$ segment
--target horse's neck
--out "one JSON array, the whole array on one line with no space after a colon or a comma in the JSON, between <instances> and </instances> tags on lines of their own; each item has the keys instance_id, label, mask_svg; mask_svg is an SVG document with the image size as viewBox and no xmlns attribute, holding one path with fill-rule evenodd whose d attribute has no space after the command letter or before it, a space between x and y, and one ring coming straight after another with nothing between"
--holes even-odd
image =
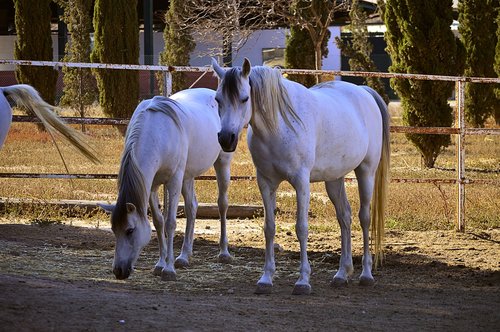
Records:
<instances>
[{"instance_id":1,"label":"horse's neck","mask_svg":"<svg viewBox=\"0 0 500 332\"><path fill-rule=\"evenodd\" d=\"M4 95L2 90L0 88L0 148L1 148L4 142L10 127L12 120L12 110L5 96Z\"/></svg>"},{"instance_id":2,"label":"horse's neck","mask_svg":"<svg viewBox=\"0 0 500 332\"><path fill-rule=\"evenodd\" d=\"M261 136L275 136L279 137L291 130L295 132L302 130L304 125L303 118L308 116L307 112L304 114L303 110L298 107L307 101L307 98L310 98L310 93L308 89L301 85L295 82L284 79L282 81L283 85L279 92L283 98L281 103L275 104L267 104L265 110L258 104L253 105L252 118L250 124L255 134ZM268 89L264 86L259 93L269 93ZM269 125L274 118L275 123L272 130L269 130Z\"/></svg>"},{"instance_id":3,"label":"horse's neck","mask_svg":"<svg viewBox=\"0 0 500 332\"><path fill-rule=\"evenodd\" d=\"M141 165L139 165L135 157L134 152L135 144L125 146L127 150L122 158L119 177L119 195L121 199L127 201L124 203L133 203L137 208L139 213L146 213L147 206L150 190L151 177L148 172L142 169Z\"/></svg>"}]
</instances>

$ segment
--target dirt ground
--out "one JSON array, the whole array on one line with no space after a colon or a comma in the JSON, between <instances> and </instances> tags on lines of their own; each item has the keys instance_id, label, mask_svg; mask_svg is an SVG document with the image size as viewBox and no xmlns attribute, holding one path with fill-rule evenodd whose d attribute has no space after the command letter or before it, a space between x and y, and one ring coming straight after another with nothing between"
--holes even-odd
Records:
<instances>
[{"instance_id":1,"label":"dirt ground","mask_svg":"<svg viewBox=\"0 0 500 332\"><path fill-rule=\"evenodd\" d=\"M355 277L346 288L331 288L330 281L339 261L340 245L338 233L311 233L309 249L312 270L311 283L314 291L308 296L292 296L291 292L298 273L299 257L297 241L291 225L280 225L277 240L281 249L276 255L277 271L272 295L257 295L253 294L264 260L262 229L258 220L229 220L229 238L234 259L231 265L223 265L216 262L218 251L218 224L216 220L197 220L194 256L188 269L178 270L177 282L164 282L151 274L158 252L155 236L143 252L131 277L124 281L116 280L111 271L115 238L109 229L90 227L75 221L73 226L59 223L0 220L0 331L142 331L156 330L171 331L333 331L338 330L403 331L498 331L500 324L500 230L469 232L463 234L452 231L404 232L389 231L387 235L385 265L374 273L376 284L372 287L360 287ZM353 245L356 274L360 272L361 237L359 232L353 232ZM176 253L180 249L181 233L176 238Z\"/></svg>"}]
</instances>

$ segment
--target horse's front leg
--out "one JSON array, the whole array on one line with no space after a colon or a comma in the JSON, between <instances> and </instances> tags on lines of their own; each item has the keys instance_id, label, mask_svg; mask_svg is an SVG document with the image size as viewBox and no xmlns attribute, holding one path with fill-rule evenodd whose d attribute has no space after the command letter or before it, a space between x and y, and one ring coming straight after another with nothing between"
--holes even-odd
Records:
<instances>
[{"instance_id":1,"label":"horse's front leg","mask_svg":"<svg viewBox=\"0 0 500 332\"><path fill-rule=\"evenodd\" d=\"M263 201L265 217L264 233L265 235L265 261L263 274L259 280L255 292L257 294L268 294L272 292L272 281L276 269L275 265L274 248L275 226L275 215L274 215L276 204L276 189L278 185L273 183L259 172L257 172L257 180L259 188Z\"/></svg>"},{"instance_id":2,"label":"horse's front leg","mask_svg":"<svg viewBox=\"0 0 500 332\"><path fill-rule=\"evenodd\" d=\"M156 230L159 247L159 252L160 256L158 261L155 266L153 273L155 275L160 276L162 271L166 267L167 247L165 235L165 224L159 205L159 201L157 189L156 189L151 192L149 202L152 214L153 223Z\"/></svg>"},{"instance_id":3,"label":"horse's front leg","mask_svg":"<svg viewBox=\"0 0 500 332\"><path fill-rule=\"evenodd\" d=\"M178 205L181 193L182 181L182 174L180 174L171 179L167 186L166 185L168 194L165 194L165 203L164 218L166 221L166 226L165 230L166 234L167 254L166 265L161 274L161 279L165 281L176 281L176 274L174 264L174 254L173 245L176 226L176 217Z\"/></svg>"},{"instance_id":4,"label":"horse's front leg","mask_svg":"<svg viewBox=\"0 0 500 332\"><path fill-rule=\"evenodd\" d=\"M229 204L228 199L228 189L230 181L230 164L233 154L221 152L214 165L216 173L218 188L218 205L220 220L220 239L219 244L220 248L220 252L218 256L218 261L222 263L230 263L232 259L228 249L228 241L226 225L227 219L226 221L227 212Z\"/></svg>"},{"instance_id":5,"label":"horse's front leg","mask_svg":"<svg viewBox=\"0 0 500 332\"><path fill-rule=\"evenodd\" d=\"M308 216L310 197L309 170L303 172L293 179L290 182L296 191L297 198L296 234L300 245L300 274L299 278L295 284L292 294L295 295L307 295L311 293L310 277L311 271L310 265L308 259L307 249L308 233Z\"/></svg>"},{"instance_id":6,"label":"horse's front leg","mask_svg":"<svg viewBox=\"0 0 500 332\"><path fill-rule=\"evenodd\" d=\"M198 204L194 190L194 178L190 178L183 181L182 190L182 194L184 198L185 205L186 221L186 225L183 243L180 255L176 259L174 264L176 268L186 267L189 266L189 260L192 255L194 236L194 227Z\"/></svg>"}]
</instances>

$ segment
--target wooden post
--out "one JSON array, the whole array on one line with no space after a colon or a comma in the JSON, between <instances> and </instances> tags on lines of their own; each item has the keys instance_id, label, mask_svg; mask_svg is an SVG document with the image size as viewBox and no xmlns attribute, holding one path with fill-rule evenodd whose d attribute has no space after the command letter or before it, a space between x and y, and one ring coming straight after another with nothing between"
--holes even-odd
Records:
<instances>
[{"instance_id":1,"label":"wooden post","mask_svg":"<svg viewBox=\"0 0 500 332\"><path fill-rule=\"evenodd\" d=\"M466 180L465 175L465 117L464 112L465 84L465 80L458 80L456 86L457 90L456 121L456 127L458 128L459 132L457 136L457 182L458 186L457 219L458 231L465 232L465 184Z\"/></svg>"},{"instance_id":2,"label":"wooden post","mask_svg":"<svg viewBox=\"0 0 500 332\"><path fill-rule=\"evenodd\" d=\"M172 93L172 75L170 71L165 71L164 74L164 84L163 95L167 97L169 97Z\"/></svg>"}]
</instances>

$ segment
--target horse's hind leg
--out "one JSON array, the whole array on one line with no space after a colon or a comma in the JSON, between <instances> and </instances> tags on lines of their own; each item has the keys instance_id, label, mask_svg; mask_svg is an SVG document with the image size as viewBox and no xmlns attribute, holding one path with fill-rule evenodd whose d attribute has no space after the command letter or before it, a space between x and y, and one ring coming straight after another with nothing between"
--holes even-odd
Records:
<instances>
[{"instance_id":1,"label":"horse's hind leg","mask_svg":"<svg viewBox=\"0 0 500 332\"><path fill-rule=\"evenodd\" d=\"M184 238L182 247L180 255L176 258L175 263L175 268L185 267L189 266L189 259L192 255L194 236L194 227L198 204L194 189L194 178L184 180L182 187L182 194L184 198L185 204L186 222L186 226Z\"/></svg>"},{"instance_id":2,"label":"horse's hind leg","mask_svg":"<svg viewBox=\"0 0 500 332\"><path fill-rule=\"evenodd\" d=\"M159 247L159 251L160 255L159 259L155 266L154 271L153 270L154 275L161 275L161 271L165 268L166 264L167 249L166 245L165 232L165 224L159 205L159 201L157 189L156 189L151 192L149 202L152 214L153 223L156 230Z\"/></svg>"},{"instance_id":3,"label":"horse's hind leg","mask_svg":"<svg viewBox=\"0 0 500 332\"><path fill-rule=\"evenodd\" d=\"M375 171L371 171L368 167L359 166L355 171L358 182L358 186L360 201L359 217L363 234L363 249L362 268L362 272L359 279L360 285L369 286L374 284L374 279L372 275L372 256L370 251L369 242L370 214L370 204L373 192L374 184L374 177Z\"/></svg>"},{"instance_id":4,"label":"horse's hind leg","mask_svg":"<svg viewBox=\"0 0 500 332\"><path fill-rule=\"evenodd\" d=\"M339 268L332 281L332 286L342 286L347 284L349 278L353 272L353 267L351 243L351 208L346 195L344 182L344 178L341 178L334 181L325 182L325 186L329 197L335 208L337 217L341 230L341 255L339 264Z\"/></svg>"},{"instance_id":5,"label":"horse's hind leg","mask_svg":"<svg viewBox=\"0 0 500 332\"><path fill-rule=\"evenodd\" d=\"M228 242L226 224L227 220L226 219L229 203L228 202L228 194L227 194L230 181L230 163L232 158L232 154L224 153L222 151L214 165L216 173L218 188L218 205L221 229L220 232L220 252L218 256L218 261L222 263L230 263L232 260L228 248Z\"/></svg>"}]
</instances>

